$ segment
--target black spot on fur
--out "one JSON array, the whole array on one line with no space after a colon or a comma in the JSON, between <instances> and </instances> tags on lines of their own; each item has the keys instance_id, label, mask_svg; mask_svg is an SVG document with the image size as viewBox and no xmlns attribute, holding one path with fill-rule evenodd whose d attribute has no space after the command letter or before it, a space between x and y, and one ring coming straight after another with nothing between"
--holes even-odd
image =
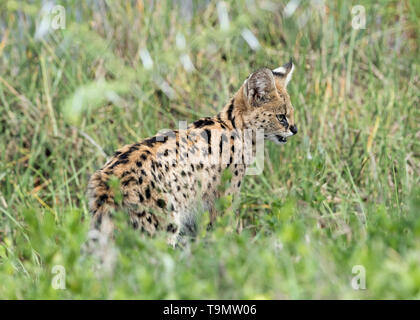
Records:
<instances>
[{"instance_id":1,"label":"black spot on fur","mask_svg":"<svg viewBox=\"0 0 420 320\"><path fill-rule=\"evenodd\" d=\"M221 119L220 112L217 116L217 120L220 125L223 129L226 129L227 127L223 120Z\"/></svg>"},{"instance_id":2,"label":"black spot on fur","mask_svg":"<svg viewBox=\"0 0 420 320\"><path fill-rule=\"evenodd\" d=\"M124 186L128 186L130 182L135 181L134 177L129 177L129 178L123 181L121 181L121 184Z\"/></svg>"},{"instance_id":3,"label":"black spot on fur","mask_svg":"<svg viewBox=\"0 0 420 320\"><path fill-rule=\"evenodd\" d=\"M128 159L128 158L131 153L132 152L127 151L127 152L122 153L119 155L119 159L122 160Z\"/></svg>"},{"instance_id":4,"label":"black spot on fur","mask_svg":"<svg viewBox=\"0 0 420 320\"><path fill-rule=\"evenodd\" d=\"M108 195L106 194L102 194L98 199L96 202L96 203L98 207L102 205L108 198Z\"/></svg>"},{"instance_id":5,"label":"black spot on fur","mask_svg":"<svg viewBox=\"0 0 420 320\"><path fill-rule=\"evenodd\" d=\"M149 187L147 187L145 191L146 198L149 199L150 199L151 195L151 193Z\"/></svg>"},{"instance_id":6,"label":"black spot on fur","mask_svg":"<svg viewBox=\"0 0 420 320\"><path fill-rule=\"evenodd\" d=\"M205 129L206 137L202 134L202 135L205 139L209 139L207 140L208 146L208 154L211 154L212 153L211 142L211 131L209 129Z\"/></svg>"},{"instance_id":7,"label":"black spot on fur","mask_svg":"<svg viewBox=\"0 0 420 320\"><path fill-rule=\"evenodd\" d=\"M133 145L129 148L129 151L130 153L138 150L139 145L137 144Z\"/></svg>"},{"instance_id":8,"label":"black spot on fur","mask_svg":"<svg viewBox=\"0 0 420 320\"><path fill-rule=\"evenodd\" d=\"M162 208L166 207L166 202L162 199L158 199L157 202L158 207Z\"/></svg>"},{"instance_id":9,"label":"black spot on fur","mask_svg":"<svg viewBox=\"0 0 420 320\"><path fill-rule=\"evenodd\" d=\"M122 173L124 174L121 175L121 178L123 178L132 172L128 171L126 171Z\"/></svg>"},{"instance_id":10,"label":"black spot on fur","mask_svg":"<svg viewBox=\"0 0 420 320\"><path fill-rule=\"evenodd\" d=\"M105 190L109 190L110 187L109 186L107 182L108 181L105 181L101 180L98 184L98 186L107 189Z\"/></svg>"},{"instance_id":11,"label":"black spot on fur","mask_svg":"<svg viewBox=\"0 0 420 320\"><path fill-rule=\"evenodd\" d=\"M152 137L143 141L143 143L150 147L157 143L162 143L167 141L168 137L166 136L154 136L156 137Z\"/></svg>"},{"instance_id":12,"label":"black spot on fur","mask_svg":"<svg viewBox=\"0 0 420 320\"><path fill-rule=\"evenodd\" d=\"M172 224L168 224L167 228L167 232L175 233L177 231L177 227L176 225L171 223Z\"/></svg>"},{"instance_id":13,"label":"black spot on fur","mask_svg":"<svg viewBox=\"0 0 420 320\"><path fill-rule=\"evenodd\" d=\"M209 118L206 118L198 120L193 123L196 129L197 128L201 128L205 126L212 125L214 124L214 121Z\"/></svg>"},{"instance_id":14,"label":"black spot on fur","mask_svg":"<svg viewBox=\"0 0 420 320\"><path fill-rule=\"evenodd\" d=\"M228 120L232 122L233 118L232 113L233 115L234 104L234 100L232 97L232 99L227 112Z\"/></svg>"},{"instance_id":15,"label":"black spot on fur","mask_svg":"<svg viewBox=\"0 0 420 320\"><path fill-rule=\"evenodd\" d=\"M113 163L113 164L108 168L113 169L117 166L121 164L125 164L128 163L129 160L127 159L123 160L118 160Z\"/></svg>"}]
</instances>

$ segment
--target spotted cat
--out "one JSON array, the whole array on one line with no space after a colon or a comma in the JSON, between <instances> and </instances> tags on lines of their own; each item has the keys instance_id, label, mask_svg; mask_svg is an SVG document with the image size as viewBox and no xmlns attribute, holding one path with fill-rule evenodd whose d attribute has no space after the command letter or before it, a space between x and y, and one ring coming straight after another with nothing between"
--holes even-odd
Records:
<instances>
[{"instance_id":1,"label":"spotted cat","mask_svg":"<svg viewBox=\"0 0 420 320\"><path fill-rule=\"evenodd\" d=\"M231 171L231 181L225 193L233 195L238 194L249 162L249 154L256 154L257 135L253 131L262 130L264 138L279 144L287 143L287 138L297 133L294 117L294 110L286 89L294 70L294 65L291 60L283 66L273 70L263 68L251 74L219 114L215 116L199 119L184 129L177 130L155 136L134 144L127 145L118 150L106 163L103 168L94 173L90 179L88 187L89 209L92 215L92 230L100 230L105 220L112 223L112 214L117 210L125 212L130 222L134 228L151 235L161 231L167 232L169 244L175 245L186 235L193 235L196 230L196 215L206 211L210 211L210 223L218 216L214 205L217 198L221 196L219 188L223 172L227 169ZM117 189L111 187L110 182L115 177L120 182ZM248 135L244 134L247 130L252 132Z\"/></svg>"}]
</instances>

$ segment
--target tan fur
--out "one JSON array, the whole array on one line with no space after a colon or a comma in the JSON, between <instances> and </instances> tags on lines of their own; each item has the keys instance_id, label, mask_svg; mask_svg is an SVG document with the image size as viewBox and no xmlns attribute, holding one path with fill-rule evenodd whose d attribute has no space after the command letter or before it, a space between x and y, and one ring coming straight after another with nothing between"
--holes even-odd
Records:
<instances>
[{"instance_id":1,"label":"tan fur","mask_svg":"<svg viewBox=\"0 0 420 320\"><path fill-rule=\"evenodd\" d=\"M125 146L118 150L112 158L107 161L103 168L94 173L89 182L88 188L89 208L93 216L92 229L100 229L103 219L111 220L113 212L117 209L127 212L129 220L135 228L152 235L161 229L170 235L169 242L175 245L183 234L195 234L195 215L202 211L209 210L212 222L217 215L214 205L216 199L220 197L219 188L223 171L228 168L233 172L227 194L238 195L247 165L244 161L245 154L250 151L255 153L255 139L247 148L243 134L244 129L264 129L265 138L281 143L292 134L290 130L294 125L293 109L284 81L287 74L277 75L265 67L251 75L244 83L231 100L217 116L197 120L185 130L174 131L167 135L156 136L135 144ZM109 183L112 177L119 179L118 193L121 193L121 202L117 203L117 196ZM289 126L284 126L276 115L285 115Z\"/></svg>"}]
</instances>

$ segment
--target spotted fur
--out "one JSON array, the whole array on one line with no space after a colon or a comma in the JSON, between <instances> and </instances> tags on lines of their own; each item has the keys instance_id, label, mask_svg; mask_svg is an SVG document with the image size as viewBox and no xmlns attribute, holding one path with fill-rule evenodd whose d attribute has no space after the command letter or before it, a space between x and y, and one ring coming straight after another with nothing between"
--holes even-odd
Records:
<instances>
[{"instance_id":1,"label":"spotted fur","mask_svg":"<svg viewBox=\"0 0 420 320\"><path fill-rule=\"evenodd\" d=\"M250 75L241 87L218 115L197 120L184 130L178 130L155 136L134 144L127 145L118 150L106 163L103 168L93 174L88 185L89 208L92 215L92 229L100 229L104 219L111 222L113 213L117 208L127 213L129 220L134 228L151 235L159 231L168 232L170 244L176 244L183 235L194 234L196 230L195 219L198 213L208 210L212 222L217 215L214 205L217 198L221 196L219 188L223 171L227 169L231 170L232 176L229 187L225 192L234 195L238 194L248 165L245 159L249 152L255 154L255 135L252 135L251 144L245 141L244 131L263 129L265 138L280 144L286 143L288 137L296 133L297 129L294 122L293 108L286 87L294 68L291 61L287 64L274 70L263 68ZM116 189L109 185L114 176L120 182Z\"/></svg>"}]
</instances>

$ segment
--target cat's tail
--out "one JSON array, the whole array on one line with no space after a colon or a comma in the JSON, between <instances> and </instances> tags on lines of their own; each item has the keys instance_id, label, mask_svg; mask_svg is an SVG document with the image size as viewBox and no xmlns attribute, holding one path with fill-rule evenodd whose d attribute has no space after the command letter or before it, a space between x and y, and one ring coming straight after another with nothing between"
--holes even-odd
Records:
<instances>
[{"instance_id":1,"label":"cat's tail","mask_svg":"<svg viewBox=\"0 0 420 320\"><path fill-rule=\"evenodd\" d=\"M102 229L102 224L110 221L112 217L112 214L115 210L115 205L114 196L112 191L107 183L107 179L104 173L100 170L94 173L89 180L88 187L88 194L87 192L89 211L92 216L91 225L91 229Z\"/></svg>"},{"instance_id":2,"label":"cat's tail","mask_svg":"<svg viewBox=\"0 0 420 320\"><path fill-rule=\"evenodd\" d=\"M88 185L88 201L89 211L92 215L90 225L90 229L87 235L87 239L83 249L84 252L99 259L99 267L107 271L111 271L115 263L116 255L116 251L113 240L114 225L112 221L112 215L116 208L113 194L108 185L103 173L101 171L97 171L90 177Z\"/></svg>"}]
</instances>

